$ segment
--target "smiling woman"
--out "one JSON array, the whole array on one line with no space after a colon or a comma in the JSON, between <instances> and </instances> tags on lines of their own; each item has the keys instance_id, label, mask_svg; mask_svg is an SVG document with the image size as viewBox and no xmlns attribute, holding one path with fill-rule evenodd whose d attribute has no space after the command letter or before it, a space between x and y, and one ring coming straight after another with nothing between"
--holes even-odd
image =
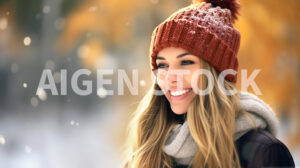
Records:
<instances>
[{"instance_id":1,"label":"smiling woman","mask_svg":"<svg viewBox=\"0 0 300 168\"><path fill-rule=\"evenodd\" d=\"M125 167L134 168L146 167L152 168L191 167L200 168L204 167L211 168L222 167L226 168L233 167L276 167L281 166L294 167L293 159L287 147L279 140L275 136L278 131L278 121L272 109L264 102L254 95L236 90L237 73L227 75L223 84L218 80L223 71L238 69L237 55L240 43L240 32L232 26L238 15L239 3L235 0L199 0L187 7L179 10L162 23L156 27L153 33L150 49L151 66L157 81L152 87L140 103L137 110L133 114L128 130L127 149L127 157L125 161ZM201 91L207 88L212 80L215 84L207 94L197 94L193 92L195 84ZM207 77L199 75L197 79L193 80L194 75L200 68L212 75ZM164 95L156 95L152 90L161 90ZM222 87L227 91L225 93Z\"/></svg>"},{"instance_id":2,"label":"smiling woman","mask_svg":"<svg viewBox=\"0 0 300 168\"><path fill-rule=\"evenodd\" d=\"M189 105L196 95L192 90L192 86L191 82L192 76L197 70L201 68L201 62L200 58L190 53L185 50L180 48L169 47L161 50L158 55L156 61L157 66L158 64L158 69L157 73L158 83L159 86L163 91L171 106L173 112L177 114L184 114L186 111ZM171 73L173 69L188 70L189 74L184 76L180 79L177 78L180 76L174 73ZM170 73L166 74L160 70L162 69ZM178 83L183 84L180 89Z\"/></svg>"}]
</instances>

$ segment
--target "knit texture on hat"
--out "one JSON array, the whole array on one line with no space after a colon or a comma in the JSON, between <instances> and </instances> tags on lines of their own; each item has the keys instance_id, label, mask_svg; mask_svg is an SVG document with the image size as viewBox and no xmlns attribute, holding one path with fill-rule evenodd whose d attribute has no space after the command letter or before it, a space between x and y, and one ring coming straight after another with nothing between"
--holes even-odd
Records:
<instances>
[{"instance_id":1,"label":"knit texture on hat","mask_svg":"<svg viewBox=\"0 0 300 168\"><path fill-rule=\"evenodd\" d=\"M179 10L172 15L154 29L152 36L150 50L150 59L152 70L153 71L157 69L156 58L159 51L167 47L177 47L182 48L210 63L217 71L221 72L227 69L232 69L236 71L238 70L238 62L237 55L240 44L240 34L238 30L234 28L232 24L234 20L230 10L217 6L216 8L212 3L198 2ZM238 76L230 74L224 78L231 82L236 82Z\"/></svg>"}]
</instances>

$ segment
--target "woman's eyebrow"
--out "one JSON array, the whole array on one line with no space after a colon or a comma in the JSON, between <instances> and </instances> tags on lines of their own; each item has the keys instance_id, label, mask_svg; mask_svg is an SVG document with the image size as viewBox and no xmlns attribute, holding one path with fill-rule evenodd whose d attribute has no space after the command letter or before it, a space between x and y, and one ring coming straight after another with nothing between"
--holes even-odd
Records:
<instances>
[{"instance_id":1,"label":"woman's eyebrow","mask_svg":"<svg viewBox=\"0 0 300 168\"><path fill-rule=\"evenodd\" d=\"M187 52L182 54L181 54L176 57L176 58L180 58L187 55L194 55L189 52ZM161 56L157 56L157 58L155 59L160 60L165 60L165 58Z\"/></svg>"},{"instance_id":2,"label":"woman's eyebrow","mask_svg":"<svg viewBox=\"0 0 300 168\"><path fill-rule=\"evenodd\" d=\"M194 55L189 52L187 52L182 54L181 54L176 57L179 58L180 58L187 55Z\"/></svg>"},{"instance_id":3,"label":"woman's eyebrow","mask_svg":"<svg viewBox=\"0 0 300 168\"><path fill-rule=\"evenodd\" d=\"M165 60L165 58L160 56L158 56L157 55L156 60Z\"/></svg>"}]
</instances>

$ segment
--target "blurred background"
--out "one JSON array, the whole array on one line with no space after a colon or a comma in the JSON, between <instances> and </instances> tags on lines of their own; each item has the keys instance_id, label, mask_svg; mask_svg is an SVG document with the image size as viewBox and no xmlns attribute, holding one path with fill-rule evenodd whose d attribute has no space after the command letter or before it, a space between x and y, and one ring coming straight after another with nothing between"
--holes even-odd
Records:
<instances>
[{"instance_id":1,"label":"blurred background","mask_svg":"<svg viewBox=\"0 0 300 168\"><path fill-rule=\"evenodd\" d=\"M130 115L151 84L150 69L148 54L152 32L154 28L176 10L190 4L191 0L78 0L0 0L0 168L79 168L120 167L120 153L125 137L125 130ZM262 69L255 80L263 95L258 96L272 107L281 121L279 139L286 143L291 151L297 165L300 166L300 24L300 0L241 0L241 16L235 26L240 30L242 36L239 54L240 69L249 69L248 76L255 69ZM138 95L132 95L126 87L124 95L107 95L107 90L117 90L117 72L104 78L113 80L111 85L105 85L105 89L96 89L96 70L105 68L124 69L131 79L131 73L133 69L138 69L139 83ZM50 90L41 90L36 94L43 69L51 69L59 94L61 83L60 78L62 69L67 69L67 95L52 95ZM87 96L77 95L71 88L70 83L72 75L82 67L92 72L89 76L83 75L78 82L80 88L85 89L81 81L88 80L93 82L93 93ZM249 92L253 91L250 87Z\"/></svg>"}]
</instances>

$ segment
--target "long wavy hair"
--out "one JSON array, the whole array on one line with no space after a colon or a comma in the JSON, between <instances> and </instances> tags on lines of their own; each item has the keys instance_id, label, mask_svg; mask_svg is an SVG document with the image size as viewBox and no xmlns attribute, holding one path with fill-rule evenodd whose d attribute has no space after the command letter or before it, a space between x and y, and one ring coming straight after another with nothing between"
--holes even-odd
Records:
<instances>
[{"instance_id":1,"label":"long wavy hair","mask_svg":"<svg viewBox=\"0 0 300 168\"><path fill-rule=\"evenodd\" d=\"M211 71L214 78L214 86L212 91L206 95L196 95L189 107L186 114L186 119L188 123L191 135L197 144L199 149L189 166L198 167L205 167L209 168L222 167L240 167L238 154L234 143L235 119L237 116L246 112L239 110L239 92L232 95L227 95L221 90L217 81L219 74L209 63L202 61L202 68ZM153 94L153 90L160 90L160 87L154 83L151 88L141 101L137 109L133 114L127 130L127 136L124 167L135 168L139 168L143 167L150 168L170 168L174 166L174 160L163 151L163 147L168 136L173 128L178 122L178 117L170 110L170 105L165 96L158 96ZM201 75L199 79L199 89L205 89L208 84L207 78ZM224 87L228 90L236 89L236 84L224 80Z\"/></svg>"}]
</instances>

